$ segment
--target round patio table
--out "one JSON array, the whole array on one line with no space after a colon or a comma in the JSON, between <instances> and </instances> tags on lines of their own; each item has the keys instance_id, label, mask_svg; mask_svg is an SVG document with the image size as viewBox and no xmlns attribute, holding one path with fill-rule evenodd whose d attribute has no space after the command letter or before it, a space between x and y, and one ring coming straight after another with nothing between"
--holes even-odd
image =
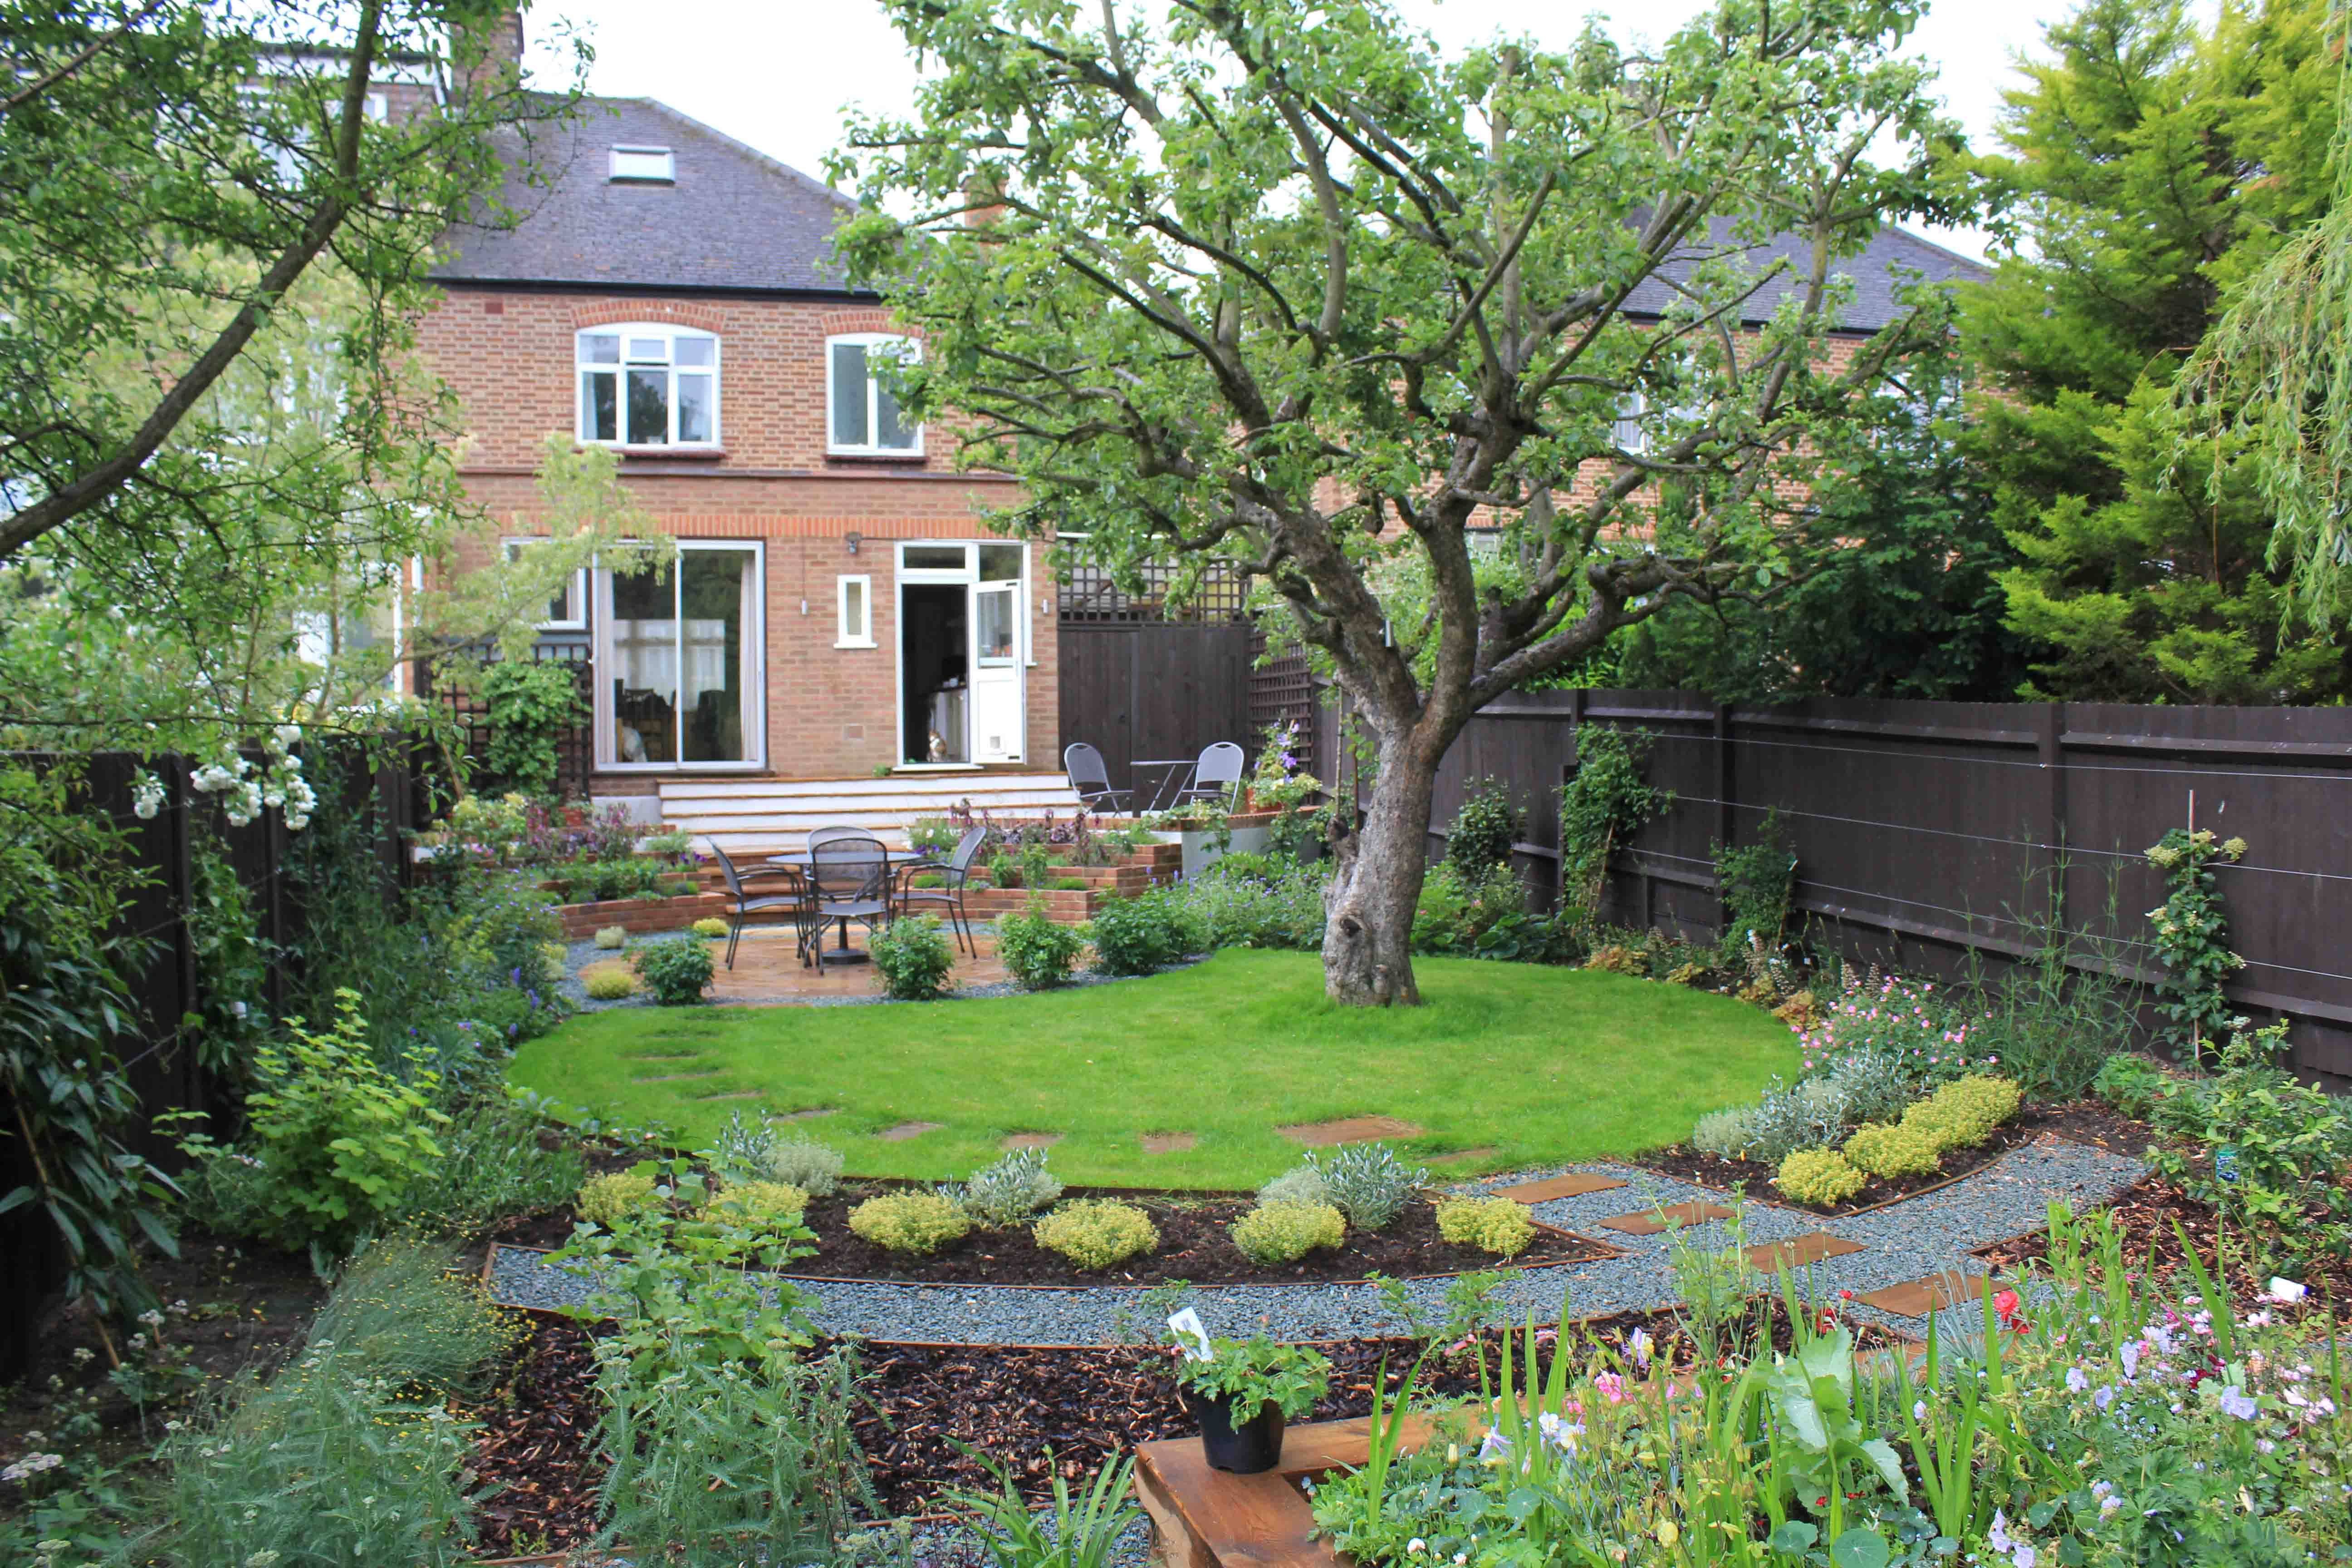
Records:
<instances>
[{"instance_id":1,"label":"round patio table","mask_svg":"<svg viewBox=\"0 0 2352 1568\"><path fill-rule=\"evenodd\" d=\"M837 946L831 950L822 950L821 932L818 941L820 971L824 962L858 963L870 962L870 953L848 946L847 925L853 917L845 916L833 921L838 928ZM887 847L883 845L883 885L887 889L896 870L902 871L911 865L928 863L929 858L919 852L901 852L894 858ZM783 852L766 858L767 865L794 871L807 877L813 860L808 851ZM887 909L887 893L883 902Z\"/></svg>"}]
</instances>

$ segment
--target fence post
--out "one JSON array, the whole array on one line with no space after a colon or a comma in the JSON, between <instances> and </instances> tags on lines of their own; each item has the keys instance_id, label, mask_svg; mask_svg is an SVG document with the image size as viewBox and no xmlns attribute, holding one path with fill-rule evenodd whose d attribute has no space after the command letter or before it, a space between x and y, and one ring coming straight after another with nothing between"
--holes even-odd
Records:
<instances>
[{"instance_id":1,"label":"fence post","mask_svg":"<svg viewBox=\"0 0 2352 1568\"><path fill-rule=\"evenodd\" d=\"M2043 842L2047 845L2050 883L2045 907L2051 918L2063 926L2065 919L2065 892L2063 859L2067 841L2067 768L2063 751L2065 703L2050 701L2040 706L2035 718L2038 763L2043 776Z\"/></svg>"},{"instance_id":2,"label":"fence post","mask_svg":"<svg viewBox=\"0 0 2352 1568\"><path fill-rule=\"evenodd\" d=\"M1735 807L1735 772L1730 736L1730 704L1719 702L1714 706L1712 731L1716 765L1717 829L1716 843L1724 848L1731 847L1736 829ZM1731 914L1719 874L1717 878L1717 930L1719 939L1728 934Z\"/></svg>"}]
</instances>

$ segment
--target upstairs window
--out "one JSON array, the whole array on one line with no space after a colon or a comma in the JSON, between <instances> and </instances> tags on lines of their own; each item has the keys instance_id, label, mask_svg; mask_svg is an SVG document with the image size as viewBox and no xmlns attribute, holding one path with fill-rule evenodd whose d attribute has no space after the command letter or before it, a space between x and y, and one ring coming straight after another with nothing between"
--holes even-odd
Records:
<instances>
[{"instance_id":1,"label":"upstairs window","mask_svg":"<svg viewBox=\"0 0 2352 1568\"><path fill-rule=\"evenodd\" d=\"M675 154L669 148L645 146L612 146L609 151L608 177L612 183L671 184L675 182Z\"/></svg>"},{"instance_id":2,"label":"upstairs window","mask_svg":"<svg viewBox=\"0 0 2352 1568\"><path fill-rule=\"evenodd\" d=\"M922 427L904 419L897 398L879 374L896 359L914 357L917 348L911 340L898 336L869 333L837 336L828 340L829 389L828 452L850 456L920 456Z\"/></svg>"},{"instance_id":3,"label":"upstairs window","mask_svg":"<svg viewBox=\"0 0 2352 1568\"><path fill-rule=\"evenodd\" d=\"M580 440L630 447L715 446L719 438L719 343L715 335L696 330L653 325L625 325L589 329L577 336L578 429Z\"/></svg>"}]
</instances>

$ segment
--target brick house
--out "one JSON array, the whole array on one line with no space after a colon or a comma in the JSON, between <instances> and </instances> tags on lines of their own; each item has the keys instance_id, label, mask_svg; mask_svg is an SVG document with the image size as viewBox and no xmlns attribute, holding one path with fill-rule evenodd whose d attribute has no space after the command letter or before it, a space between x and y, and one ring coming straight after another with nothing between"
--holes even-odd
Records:
<instances>
[{"instance_id":1,"label":"brick house","mask_svg":"<svg viewBox=\"0 0 2352 1568\"><path fill-rule=\"evenodd\" d=\"M655 101L595 99L532 149L539 186L515 177L505 199L526 216L512 227L455 230L432 274L445 296L420 326L420 350L458 396L470 438L459 468L471 498L515 525L511 549L534 531L538 450L551 431L615 449L624 483L682 550L677 569L657 577L585 571L551 609L541 637L590 661L593 693L593 795L675 795L688 783L861 777L895 771L1058 770L1055 594L1039 547L990 534L980 513L1018 500L1009 482L951 472L949 444L904 421L872 367L880 354L906 350L878 297L847 288L829 257L830 237L846 201L814 180Z\"/></svg>"}]
</instances>

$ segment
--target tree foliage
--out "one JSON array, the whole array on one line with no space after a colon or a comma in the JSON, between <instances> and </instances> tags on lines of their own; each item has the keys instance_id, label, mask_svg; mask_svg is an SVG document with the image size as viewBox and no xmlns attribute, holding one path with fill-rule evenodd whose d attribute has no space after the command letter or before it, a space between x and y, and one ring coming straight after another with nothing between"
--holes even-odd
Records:
<instances>
[{"instance_id":1,"label":"tree foliage","mask_svg":"<svg viewBox=\"0 0 2352 1568\"><path fill-rule=\"evenodd\" d=\"M2345 651L2290 613L2286 562L2267 563L2277 500L2243 461L2241 436L2186 453L2172 395L2183 356L2201 340L2225 297L2332 200L2327 163L2337 68L2326 46L2326 0L2227 4L2206 30L2176 1L2090 0L2046 34L2053 59L2026 65L2026 84L2010 92L2001 134L2009 151L1979 165L2006 194L2029 247L2003 262L1992 282L1965 293L1964 336L1985 388L1969 439L2020 562L2001 575L2009 626L2033 648L2032 696L2132 701L2269 702L2329 700L2352 689Z\"/></svg>"},{"instance_id":2,"label":"tree foliage","mask_svg":"<svg viewBox=\"0 0 2352 1568\"><path fill-rule=\"evenodd\" d=\"M1122 571L1152 558L1222 557L1265 578L1369 725L1380 756L1366 821L1341 837L1324 955L1331 994L1356 1002L1414 999L1407 946L1435 765L1479 703L1579 658L1675 596L1753 592L1780 578L1785 515L1890 370L1943 333L1932 301L1833 363L1824 340L1840 317L1834 264L1897 212L1952 212L1931 152L1952 135L1922 90L1924 68L1894 57L1916 12L1903 0L1728 0L1647 56L1589 31L1565 54L1502 43L1447 60L1381 4L1259 0L1082 6L1061 0L890 0L886 8L911 46L938 62L913 121L859 123L843 167L867 207L839 238L856 277L886 287L924 345L902 376L912 406L936 418L953 409L964 461L1019 476L1027 500L1000 521L1032 535L1084 531L1087 553ZM1428 608L1416 623L1394 621L1374 579L1396 557L1425 571ZM1757 268L1744 247L1778 232L1799 237L1792 259ZM1645 282L1673 300L1661 328L1627 311ZM1645 441L1621 443L1619 414L1638 396ZM1472 523L1495 527L1489 570L1474 561Z\"/></svg>"}]
</instances>

